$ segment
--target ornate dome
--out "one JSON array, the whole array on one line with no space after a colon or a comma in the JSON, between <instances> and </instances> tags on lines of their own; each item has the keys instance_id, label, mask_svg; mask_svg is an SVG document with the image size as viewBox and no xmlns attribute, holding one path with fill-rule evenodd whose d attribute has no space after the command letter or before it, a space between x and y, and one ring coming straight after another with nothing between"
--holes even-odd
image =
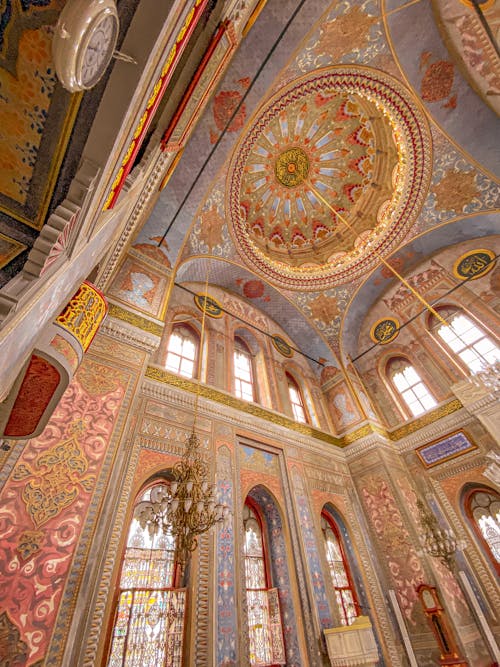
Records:
<instances>
[{"instance_id":1,"label":"ornate dome","mask_svg":"<svg viewBox=\"0 0 500 667\"><path fill-rule=\"evenodd\" d=\"M366 270L377 258L376 253L389 251L402 240L418 213L427 189L430 173L429 134L425 119L401 84L384 74L363 68L338 67L320 70L292 82L266 103L255 116L236 148L230 169L227 207L234 239L239 250L251 265L276 284L293 289L323 289L343 282Z\"/></svg>"}]
</instances>

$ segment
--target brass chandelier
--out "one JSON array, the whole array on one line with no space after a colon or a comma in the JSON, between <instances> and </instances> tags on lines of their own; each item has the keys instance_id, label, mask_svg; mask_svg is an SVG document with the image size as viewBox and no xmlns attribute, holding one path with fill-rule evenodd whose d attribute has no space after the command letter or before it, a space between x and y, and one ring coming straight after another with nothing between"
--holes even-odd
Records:
<instances>
[{"instance_id":1,"label":"brass chandelier","mask_svg":"<svg viewBox=\"0 0 500 667\"><path fill-rule=\"evenodd\" d=\"M141 501L136 507L135 516L143 529L147 528L151 538L160 531L173 537L175 541L175 560L184 571L190 555L198 547L198 536L210 530L215 524L226 520L230 511L228 506L217 501L217 489L215 484L210 483L210 471L208 463L202 456L199 437L196 433L196 425L200 392L201 351L203 347L206 313L205 307L202 314L197 373L197 391L195 397L192 432L188 437L184 454L171 470L172 480L167 484L156 487L151 492L150 501ZM205 284L205 295L208 289L208 266Z\"/></svg>"},{"instance_id":2,"label":"brass chandelier","mask_svg":"<svg viewBox=\"0 0 500 667\"><path fill-rule=\"evenodd\" d=\"M422 500L418 499L417 504L419 512L419 521L421 529L421 533L420 538L423 550L429 555L440 560L440 562L453 572L455 567L455 553L457 549L457 540L450 529L441 529L434 514L426 508Z\"/></svg>"},{"instance_id":3,"label":"brass chandelier","mask_svg":"<svg viewBox=\"0 0 500 667\"><path fill-rule=\"evenodd\" d=\"M226 519L229 513L229 508L216 500L217 493L216 486L209 481L209 469L201 454L199 439L194 429L188 438L185 454L172 468L173 480L167 485L159 486L152 490L150 501L142 501L136 507L135 516L142 528L147 528L151 537L161 532L172 536L175 540L176 550L175 559L180 565L185 565L191 552L197 548L199 535L208 531L213 525Z\"/></svg>"}]
</instances>

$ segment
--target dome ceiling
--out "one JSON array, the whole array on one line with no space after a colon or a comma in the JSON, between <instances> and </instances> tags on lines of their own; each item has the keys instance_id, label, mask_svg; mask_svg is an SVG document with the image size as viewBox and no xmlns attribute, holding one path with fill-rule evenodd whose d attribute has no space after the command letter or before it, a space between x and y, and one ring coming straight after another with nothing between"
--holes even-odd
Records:
<instances>
[{"instance_id":1,"label":"dome ceiling","mask_svg":"<svg viewBox=\"0 0 500 667\"><path fill-rule=\"evenodd\" d=\"M425 120L405 89L391 77L365 68L338 67L320 70L291 82L264 104L248 125L235 151L229 172L227 206L233 237L240 252L250 264L275 284L293 289L316 290L345 282L368 268L376 257L376 253L389 251L402 240L417 215L427 190L430 173L429 134Z\"/></svg>"}]
</instances>

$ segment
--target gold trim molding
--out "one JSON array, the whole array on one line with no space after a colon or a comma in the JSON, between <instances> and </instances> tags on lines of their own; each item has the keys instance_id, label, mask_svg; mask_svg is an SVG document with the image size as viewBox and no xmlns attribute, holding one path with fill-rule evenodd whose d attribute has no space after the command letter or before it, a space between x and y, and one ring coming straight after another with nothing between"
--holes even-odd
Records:
<instances>
[{"instance_id":1,"label":"gold trim molding","mask_svg":"<svg viewBox=\"0 0 500 667\"><path fill-rule=\"evenodd\" d=\"M263 419L276 425L285 427L302 434L342 448L372 434L377 434L394 442L457 411L463 407L459 399L454 399L421 417L390 432L375 424L371 423L366 424L340 438L305 424L299 423L285 416L274 412L254 403L250 403L212 387L204 385L154 366L147 366L145 377L195 394L199 392L200 396Z\"/></svg>"},{"instance_id":2,"label":"gold trim molding","mask_svg":"<svg viewBox=\"0 0 500 667\"><path fill-rule=\"evenodd\" d=\"M442 418L451 414L459 410L463 407L462 403L457 399L454 399L444 405L440 406L434 410L400 427L389 433L389 436L392 441L396 441L411 434L420 429L437 421Z\"/></svg>"},{"instance_id":3,"label":"gold trim molding","mask_svg":"<svg viewBox=\"0 0 500 667\"><path fill-rule=\"evenodd\" d=\"M339 447L346 446L343 440L305 424L299 423L283 415L277 414L259 405L239 399L224 392L176 375L158 367L148 366L145 375L149 379L158 381L192 393L200 393L201 396L260 418L280 426L285 427L305 435Z\"/></svg>"},{"instance_id":4,"label":"gold trim molding","mask_svg":"<svg viewBox=\"0 0 500 667\"><path fill-rule=\"evenodd\" d=\"M140 329L157 336L161 336L163 332L163 325L157 322L154 322L137 314L123 308L113 303L109 303L109 309L108 313L110 317L126 322Z\"/></svg>"}]
</instances>

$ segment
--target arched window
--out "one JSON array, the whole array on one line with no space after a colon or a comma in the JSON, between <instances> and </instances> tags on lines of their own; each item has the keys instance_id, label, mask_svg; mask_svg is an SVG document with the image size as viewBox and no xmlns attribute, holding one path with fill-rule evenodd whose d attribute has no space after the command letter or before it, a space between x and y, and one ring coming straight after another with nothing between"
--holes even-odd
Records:
<instances>
[{"instance_id":1,"label":"arched window","mask_svg":"<svg viewBox=\"0 0 500 667\"><path fill-rule=\"evenodd\" d=\"M298 384L294 378L287 371L286 376L290 401L292 408L295 420L303 423L307 423L306 412L302 393Z\"/></svg>"},{"instance_id":2,"label":"arched window","mask_svg":"<svg viewBox=\"0 0 500 667\"><path fill-rule=\"evenodd\" d=\"M195 375L199 344L199 338L197 334L191 327L183 325L175 325L171 333L169 339L167 351L166 366L167 370L177 373L186 377L191 378Z\"/></svg>"},{"instance_id":3,"label":"arched window","mask_svg":"<svg viewBox=\"0 0 500 667\"><path fill-rule=\"evenodd\" d=\"M359 614L359 606L348 563L345 554L340 532L336 523L327 511L322 511L321 523L324 540L327 561L339 611L340 619L342 625L350 625Z\"/></svg>"},{"instance_id":4,"label":"arched window","mask_svg":"<svg viewBox=\"0 0 500 667\"><path fill-rule=\"evenodd\" d=\"M262 667L269 665L286 664L278 594L277 588L271 588L267 558L266 547L261 516L255 506L247 499L244 508L243 516L244 530L244 554L246 591L249 632L250 664Z\"/></svg>"},{"instance_id":5,"label":"arched window","mask_svg":"<svg viewBox=\"0 0 500 667\"><path fill-rule=\"evenodd\" d=\"M496 570L500 575L500 495L495 491L487 487L475 487L466 493L464 504L467 515L471 523L473 529Z\"/></svg>"},{"instance_id":6,"label":"arched window","mask_svg":"<svg viewBox=\"0 0 500 667\"><path fill-rule=\"evenodd\" d=\"M387 372L388 376L404 401L412 416L417 416L437 405L436 401L429 391L412 364L406 359L402 357L394 357L387 363Z\"/></svg>"},{"instance_id":7,"label":"arched window","mask_svg":"<svg viewBox=\"0 0 500 667\"><path fill-rule=\"evenodd\" d=\"M234 378L235 392L236 396L248 401L254 401L255 399L253 372L252 355L246 343L240 337L235 337L234 344Z\"/></svg>"},{"instance_id":8,"label":"arched window","mask_svg":"<svg viewBox=\"0 0 500 667\"><path fill-rule=\"evenodd\" d=\"M162 480L152 485L141 493L134 507L134 514L130 525L121 574L107 667L155 667L162 665L181 667L182 662L186 589L175 587L177 568L174 560L175 550L175 541L171 534L160 529L154 519L154 506L160 507L166 482Z\"/></svg>"},{"instance_id":9,"label":"arched window","mask_svg":"<svg viewBox=\"0 0 500 667\"><path fill-rule=\"evenodd\" d=\"M491 338L467 316L457 308L451 307L441 307L438 311L448 323L449 327L440 323L434 315L430 319L431 329L441 338L449 349L458 356L468 369L473 372L479 371L483 365L500 361L500 350Z\"/></svg>"}]
</instances>

